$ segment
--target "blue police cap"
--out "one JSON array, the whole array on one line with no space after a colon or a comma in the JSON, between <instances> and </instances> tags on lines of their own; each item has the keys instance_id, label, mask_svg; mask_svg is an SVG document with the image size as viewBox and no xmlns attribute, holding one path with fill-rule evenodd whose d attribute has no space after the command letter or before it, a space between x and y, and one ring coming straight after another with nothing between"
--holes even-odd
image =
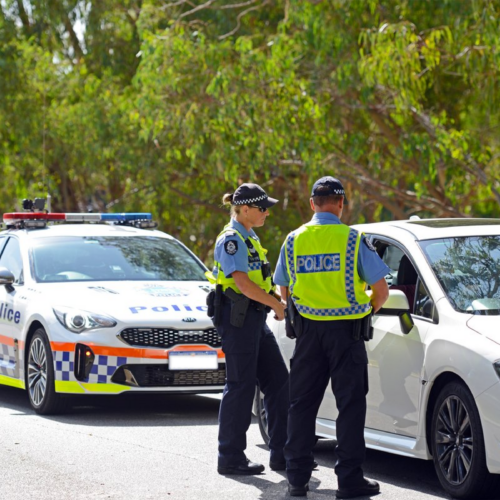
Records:
<instances>
[{"instance_id":1,"label":"blue police cap","mask_svg":"<svg viewBox=\"0 0 500 500\"><path fill-rule=\"evenodd\" d=\"M244 183L237 188L233 195L232 202L233 205L252 205L264 208L269 208L276 204L279 200L269 197L263 188L256 184L252 183Z\"/></svg>"},{"instance_id":2,"label":"blue police cap","mask_svg":"<svg viewBox=\"0 0 500 500\"><path fill-rule=\"evenodd\" d=\"M344 203L348 205L348 202L343 185L339 180L331 176L325 176L316 181L313 186L311 194L311 197L319 196L344 195Z\"/></svg>"}]
</instances>

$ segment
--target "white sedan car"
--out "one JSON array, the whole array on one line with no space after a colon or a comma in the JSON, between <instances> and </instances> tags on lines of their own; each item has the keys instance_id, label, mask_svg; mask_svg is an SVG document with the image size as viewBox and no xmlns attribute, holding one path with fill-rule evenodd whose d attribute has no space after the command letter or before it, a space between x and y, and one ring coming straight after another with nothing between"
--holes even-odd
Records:
<instances>
[{"instance_id":1,"label":"white sedan car","mask_svg":"<svg viewBox=\"0 0 500 500\"><path fill-rule=\"evenodd\" d=\"M148 214L50 214L29 212L3 215L9 229L0 234L0 383L28 390L30 404L38 414L46 414L62 411L66 394L117 394L127 392L197 393L222 391L225 377L225 359L221 349L221 340L206 313L206 300L209 284L204 275L206 268L183 244L163 232L139 228L152 225Z\"/></svg>"},{"instance_id":2,"label":"white sedan car","mask_svg":"<svg viewBox=\"0 0 500 500\"><path fill-rule=\"evenodd\" d=\"M373 317L374 338L366 343L369 360L369 387L365 435L367 447L409 457L433 460L441 484L448 493L459 498L479 498L484 494L499 493L500 473L500 219L435 219L378 223L354 226L369 237L391 272L386 278L390 286L390 296L382 311ZM315 432L318 437L335 438L337 410L332 392L328 388L318 414ZM292 358L295 342L286 337L284 324L269 319L287 363ZM266 438L266 421L260 398L257 398L257 412L262 433Z\"/></svg>"}]
</instances>

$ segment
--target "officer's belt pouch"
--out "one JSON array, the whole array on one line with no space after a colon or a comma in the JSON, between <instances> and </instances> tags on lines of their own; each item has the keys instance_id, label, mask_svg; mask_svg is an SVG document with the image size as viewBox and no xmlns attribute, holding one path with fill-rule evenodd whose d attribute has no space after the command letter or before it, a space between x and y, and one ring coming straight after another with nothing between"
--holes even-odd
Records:
<instances>
[{"instance_id":1,"label":"officer's belt pouch","mask_svg":"<svg viewBox=\"0 0 500 500\"><path fill-rule=\"evenodd\" d=\"M207 311L207 316L213 319L215 311L214 307L215 297L215 290L211 290L207 295L206 299Z\"/></svg>"},{"instance_id":2,"label":"officer's belt pouch","mask_svg":"<svg viewBox=\"0 0 500 500\"><path fill-rule=\"evenodd\" d=\"M373 333L372 318L374 311L372 307L371 313L367 315L361 319L361 330L362 338L366 341L370 341L373 337Z\"/></svg>"},{"instance_id":3,"label":"officer's belt pouch","mask_svg":"<svg viewBox=\"0 0 500 500\"><path fill-rule=\"evenodd\" d=\"M303 331L303 325L302 318L296 307L294 302L290 296L287 300L287 317L285 326L286 332L287 337L292 338L299 338Z\"/></svg>"},{"instance_id":4,"label":"officer's belt pouch","mask_svg":"<svg viewBox=\"0 0 500 500\"><path fill-rule=\"evenodd\" d=\"M244 324L246 317L250 300L249 298L242 294L239 294L230 288L228 288L225 293L226 295L231 301L230 323L233 327L242 328Z\"/></svg>"}]
</instances>

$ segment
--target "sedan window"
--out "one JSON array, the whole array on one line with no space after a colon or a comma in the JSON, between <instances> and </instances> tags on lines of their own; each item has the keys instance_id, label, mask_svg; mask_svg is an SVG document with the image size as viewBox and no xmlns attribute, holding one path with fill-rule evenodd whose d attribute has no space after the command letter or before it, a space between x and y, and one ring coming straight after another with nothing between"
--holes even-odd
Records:
<instances>
[{"instance_id":1,"label":"sedan window","mask_svg":"<svg viewBox=\"0 0 500 500\"><path fill-rule=\"evenodd\" d=\"M445 238L419 242L436 276L453 307L460 312L469 312L475 314L500 315L500 236L490 236Z\"/></svg>"},{"instance_id":2,"label":"sedan window","mask_svg":"<svg viewBox=\"0 0 500 500\"><path fill-rule=\"evenodd\" d=\"M12 272L15 278L15 284L22 284L24 280L23 279L23 266L21 254L18 239L11 237L8 241L0 259L0 266L5 268Z\"/></svg>"},{"instance_id":3,"label":"sedan window","mask_svg":"<svg viewBox=\"0 0 500 500\"><path fill-rule=\"evenodd\" d=\"M32 259L35 277L38 282L77 281L113 281L117 280L178 281L206 281L203 266L177 241L164 238L140 236L134 237L65 237L41 238L33 244Z\"/></svg>"},{"instance_id":4,"label":"sedan window","mask_svg":"<svg viewBox=\"0 0 500 500\"><path fill-rule=\"evenodd\" d=\"M397 246L381 240L375 240L375 246L379 255L390 269L390 274L386 276L387 283L391 289L403 291L407 298L410 308L410 313L414 312L415 295L418 276L416 271L408 256L404 253L402 249Z\"/></svg>"},{"instance_id":5,"label":"sedan window","mask_svg":"<svg viewBox=\"0 0 500 500\"><path fill-rule=\"evenodd\" d=\"M418 285L416 293L415 306L415 315L430 319L435 319L434 303L422 281L418 279Z\"/></svg>"}]
</instances>

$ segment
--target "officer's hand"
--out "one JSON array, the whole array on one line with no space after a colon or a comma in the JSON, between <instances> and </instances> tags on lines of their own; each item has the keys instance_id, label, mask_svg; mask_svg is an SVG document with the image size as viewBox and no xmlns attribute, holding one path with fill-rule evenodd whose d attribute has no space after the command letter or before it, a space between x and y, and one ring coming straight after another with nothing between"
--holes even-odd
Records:
<instances>
[{"instance_id":1,"label":"officer's hand","mask_svg":"<svg viewBox=\"0 0 500 500\"><path fill-rule=\"evenodd\" d=\"M282 303L278 302L277 302L275 306L273 307L275 314L275 319L279 321L280 321L284 320L285 314L285 309Z\"/></svg>"}]
</instances>

